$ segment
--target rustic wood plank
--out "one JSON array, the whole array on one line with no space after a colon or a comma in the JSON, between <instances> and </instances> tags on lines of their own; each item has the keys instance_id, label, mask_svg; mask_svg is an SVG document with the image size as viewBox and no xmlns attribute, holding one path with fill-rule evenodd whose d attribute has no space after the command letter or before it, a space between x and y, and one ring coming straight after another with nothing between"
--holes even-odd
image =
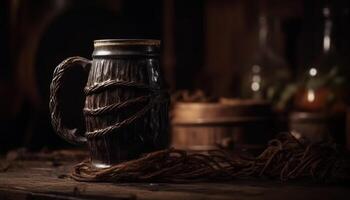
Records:
<instances>
[{"instance_id":1,"label":"rustic wood plank","mask_svg":"<svg viewBox=\"0 0 350 200\"><path fill-rule=\"evenodd\" d=\"M112 183L87 183L77 182L62 175L68 173L73 164L67 163L63 163L57 167L57 163L41 161L42 162L28 161L17 161L8 168L6 172L0 172L0 199L57 199L62 200L70 199L74 200L85 199L166 199L234 199L242 200L255 199L317 199L344 199L350 196L350 192L348 186L329 186L309 184L290 184L278 182L266 181L254 181L250 180L244 181L236 181L229 183L207 183L185 184L145 183L122 183L118 184Z\"/></svg>"}]
</instances>

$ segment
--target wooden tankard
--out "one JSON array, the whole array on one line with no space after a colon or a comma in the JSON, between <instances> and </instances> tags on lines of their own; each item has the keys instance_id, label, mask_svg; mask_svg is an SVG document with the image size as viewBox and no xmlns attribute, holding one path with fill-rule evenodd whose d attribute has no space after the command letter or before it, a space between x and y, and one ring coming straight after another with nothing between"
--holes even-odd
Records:
<instances>
[{"instance_id":1,"label":"wooden tankard","mask_svg":"<svg viewBox=\"0 0 350 200\"><path fill-rule=\"evenodd\" d=\"M69 142L77 144L87 143L90 150L92 164L96 167L107 167L113 164L138 157L142 153L158 150L167 147L169 142L168 128L169 124L168 113L169 97L165 90L159 62L160 41L156 40L130 39L132 40L113 39L109 40L94 40L94 50L91 61L81 57L72 57L65 60L56 67L50 89L50 107L52 124L57 134ZM65 115L62 111L62 98L65 94L62 85L66 84L63 78L66 72L73 67L81 67L87 72L88 76L84 91L86 96L83 113L85 124L85 130L80 128L67 128L64 122Z\"/></svg>"}]
</instances>

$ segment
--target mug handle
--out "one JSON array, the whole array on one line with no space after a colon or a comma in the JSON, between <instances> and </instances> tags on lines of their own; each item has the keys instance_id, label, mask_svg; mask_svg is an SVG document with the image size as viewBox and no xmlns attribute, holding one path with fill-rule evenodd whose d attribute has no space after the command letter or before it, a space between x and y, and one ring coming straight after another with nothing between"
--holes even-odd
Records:
<instances>
[{"instance_id":1,"label":"mug handle","mask_svg":"<svg viewBox=\"0 0 350 200\"><path fill-rule=\"evenodd\" d=\"M60 63L55 69L53 74L53 78L50 87L50 98L49 107L51 114L51 123L54 129L58 135L67 141L74 144L82 144L86 143L87 139L84 135L83 130L76 128L70 129L66 127L63 123L62 118L62 112L61 108L62 104L60 96L63 94L62 88L63 82L63 77L65 73L69 68L74 67L82 67L84 71L88 71L91 64L91 61L85 58L75 56L77 57L72 57L68 58Z\"/></svg>"}]
</instances>

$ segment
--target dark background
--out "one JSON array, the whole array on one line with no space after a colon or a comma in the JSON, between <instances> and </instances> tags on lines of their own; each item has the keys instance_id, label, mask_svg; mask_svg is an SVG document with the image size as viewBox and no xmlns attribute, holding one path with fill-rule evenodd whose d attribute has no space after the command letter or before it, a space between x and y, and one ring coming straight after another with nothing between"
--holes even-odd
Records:
<instances>
[{"instance_id":1,"label":"dark background","mask_svg":"<svg viewBox=\"0 0 350 200\"><path fill-rule=\"evenodd\" d=\"M90 58L93 48L92 43L94 39L119 38L150 38L162 40L162 59L164 75L171 90L187 89L192 90L198 88L218 96L237 96L237 88L240 83L240 74L252 57L252 53L257 46L257 14L264 8L270 17L278 19L280 28L273 37L274 47L286 60L295 80L298 69L321 51L322 23L321 11L325 1L313 0L188 0L152 0L146 1L124 0L4 0L0 2L0 146L0 153L21 146L36 150L47 147L52 149L69 145L56 136L51 128L48 107L49 86L54 68L65 58L77 55ZM326 1L331 5L334 12L335 32L335 43L339 52L347 59L350 50L349 39L349 1L339 0L337 1ZM76 81L72 86L79 85L79 73ZM77 112L72 109L72 117Z\"/></svg>"}]
</instances>

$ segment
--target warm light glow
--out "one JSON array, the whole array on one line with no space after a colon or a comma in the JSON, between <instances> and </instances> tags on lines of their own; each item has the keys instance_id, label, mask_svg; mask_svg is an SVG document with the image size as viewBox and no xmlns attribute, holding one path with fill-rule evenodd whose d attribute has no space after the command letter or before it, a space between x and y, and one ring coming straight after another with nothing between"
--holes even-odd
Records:
<instances>
[{"instance_id":1,"label":"warm light glow","mask_svg":"<svg viewBox=\"0 0 350 200\"><path fill-rule=\"evenodd\" d=\"M97 168L107 168L111 166L109 165L98 163L93 163L93 165Z\"/></svg>"},{"instance_id":2,"label":"warm light glow","mask_svg":"<svg viewBox=\"0 0 350 200\"><path fill-rule=\"evenodd\" d=\"M328 7L324 7L326 8L323 8L323 13L325 17L329 17L330 13L330 9Z\"/></svg>"},{"instance_id":3,"label":"warm light glow","mask_svg":"<svg viewBox=\"0 0 350 200\"><path fill-rule=\"evenodd\" d=\"M329 51L330 47L331 40L329 36L329 35L325 36L324 35L323 43L323 47L324 51Z\"/></svg>"},{"instance_id":4,"label":"warm light glow","mask_svg":"<svg viewBox=\"0 0 350 200\"><path fill-rule=\"evenodd\" d=\"M252 68L253 73L260 73L261 67L258 65L253 65Z\"/></svg>"},{"instance_id":5,"label":"warm light glow","mask_svg":"<svg viewBox=\"0 0 350 200\"><path fill-rule=\"evenodd\" d=\"M110 55L111 53L111 51L105 50L98 50L97 53L97 55Z\"/></svg>"},{"instance_id":6,"label":"warm light glow","mask_svg":"<svg viewBox=\"0 0 350 200\"><path fill-rule=\"evenodd\" d=\"M255 82L260 82L261 81L261 77L258 75L254 75L252 79L254 83Z\"/></svg>"},{"instance_id":7,"label":"warm light glow","mask_svg":"<svg viewBox=\"0 0 350 200\"><path fill-rule=\"evenodd\" d=\"M251 85L251 89L254 91L259 91L260 87L260 84L257 82L253 82Z\"/></svg>"},{"instance_id":8,"label":"warm light glow","mask_svg":"<svg viewBox=\"0 0 350 200\"><path fill-rule=\"evenodd\" d=\"M253 75L251 80L252 81L251 84L251 90L255 92L259 91L261 86L260 81L261 83L261 75L260 77L261 67L258 65L253 65L252 68Z\"/></svg>"},{"instance_id":9,"label":"warm light glow","mask_svg":"<svg viewBox=\"0 0 350 200\"><path fill-rule=\"evenodd\" d=\"M309 71L310 76L314 77L315 76L317 75L317 69L315 68L311 68Z\"/></svg>"},{"instance_id":10,"label":"warm light glow","mask_svg":"<svg viewBox=\"0 0 350 200\"><path fill-rule=\"evenodd\" d=\"M307 98L308 102L314 102L315 100L315 94L314 90L310 89L309 89L307 93Z\"/></svg>"},{"instance_id":11,"label":"warm light glow","mask_svg":"<svg viewBox=\"0 0 350 200\"><path fill-rule=\"evenodd\" d=\"M296 139L300 139L302 137L301 133L300 133L296 131L291 131L291 133Z\"/></svg>"}]
</instances>

